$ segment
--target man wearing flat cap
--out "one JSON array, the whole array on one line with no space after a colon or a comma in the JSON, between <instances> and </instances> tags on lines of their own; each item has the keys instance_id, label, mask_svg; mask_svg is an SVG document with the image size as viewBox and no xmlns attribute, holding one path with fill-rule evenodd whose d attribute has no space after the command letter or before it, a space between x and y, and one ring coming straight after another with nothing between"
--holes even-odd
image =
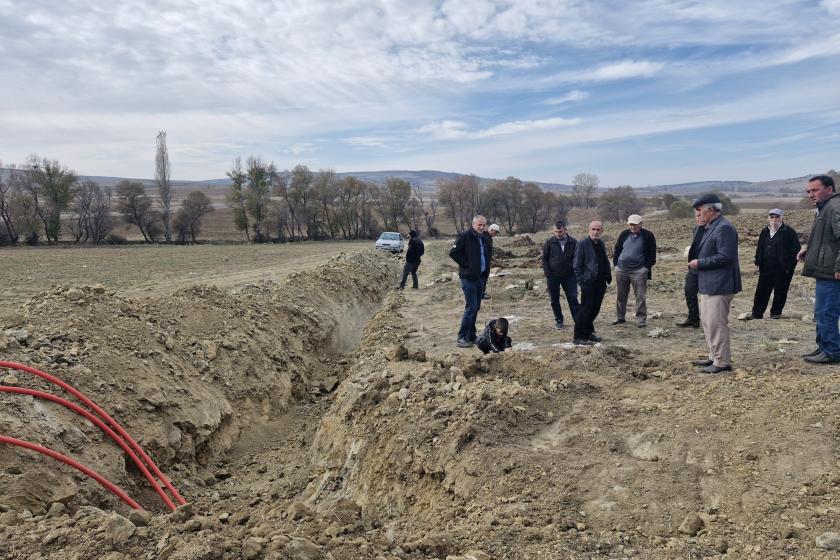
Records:
<instances>
[{"instance_id":1,"label":"man wearing flat cap","mask_svg":"<svg viewBox=\"0 0 840 560\"><path fill-rule=\"evenodd\" d=\"M647 314L646 301L646 290L648 281L651 277L651 271L656 261L656 241L653 233L642 227L642 217L637 214L631 214L627 220L628 228L620 234L614 248L613 264L615 268L615 275L617 292L616 309L616 320L611 324L616 325L625 323L626 308L631 284L633 288L635 301L635 318L637 327L642 328L646 327Z\"/></svg>"},{"instance_id":2,"label":"man wearing flat cap","mask_svg":"<svg viewBox=\"0 0 840 560\"><path fill-rule=\"evenodd\" d=\"M730 306L734 296L742 290L738 251L738 236L735 227L721 215L722 203L716 193L701 195L693 204L696 217L705 222L703 235L698 245L696 258L688 262L688 267L698 271L698 284L701 297L700 306L700 318L709 350L709 358L705 360L697 360L692 363L701 367L701 372L713 374L731 370L731 358L729 320Z\"/></svg>"},{"instance_id":3,"label":"man wearing flat cap","mask_svg":"<svg viewBox=\"0 0 840 560\"><path fill-rule=\"evenodd\" d=\"M797 261L796 257L801 247L796 231L784 223L784 211L778 208L773 208L768 213L768 224L761 231L756 249L754 264L760 270L752 311L748 319L761 319L773 293L773 302L770 309L770 319L781 319L789 288Z\"/></svg>"}]
</instances>

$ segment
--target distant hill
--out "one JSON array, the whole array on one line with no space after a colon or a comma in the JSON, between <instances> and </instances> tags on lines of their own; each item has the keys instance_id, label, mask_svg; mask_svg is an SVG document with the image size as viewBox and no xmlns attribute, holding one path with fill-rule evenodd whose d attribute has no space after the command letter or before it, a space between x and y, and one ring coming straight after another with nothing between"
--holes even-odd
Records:
<instances>
[{"instance_id":1,"label":"distant hill","mask_svg":"<svg viewBox=\"0 0 840 560\"><path fill-rule=\"evenodd\" d=\"M724 180L702 181L660 185L637 188L640 193L650 195L665 193L671 193L677 195L688 195L717 190L726 192L761 193L775 194L803 192L804 186L811 174L794 178L755 182ZM437 181L449 181L465 175L457 173L429 170L387 170L385 171L364 171L337 173L337 177L353 176L361 180L382 184L390 177L396 177L407 181L413 185L419 185L424 192L435 192ZM172 184L175 191L204 190L219 193L230 184L230 179L223 178L200 181L173 180ZM533 181L544 190L560 193L569 193L573 189L569 184L540 182ZM113 186L126 178L105 176L82 176L80 180L91 180L105 186ZM148 188L156 187L154 179L129 179L141 182ZM0 168L0 178L5 178L10 174L10 169ZM479 181L484 185L490 182L494 179L479 177Z\"/></svg>"}]
</instances>

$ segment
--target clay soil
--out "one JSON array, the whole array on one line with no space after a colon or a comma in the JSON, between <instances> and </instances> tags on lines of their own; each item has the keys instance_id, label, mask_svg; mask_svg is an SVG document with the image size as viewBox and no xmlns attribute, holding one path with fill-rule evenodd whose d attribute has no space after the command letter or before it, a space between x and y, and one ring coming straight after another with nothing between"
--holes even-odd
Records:
<instances>
[{"instance_id":1,"label":"clay soil","mask_svg":"<svg viewBox=\"0 0 840 560\"><path fill-rule=\"evenodd\" d=\"M429 241L421 269L421 290L394 291L400 264L393 257L362 252L337 256L275 282L226 282L225 272L204 263L210 285L192 285L186 277L175 291L154 286L146 296L127 280L95 287L72 281L34 294L18 310L3 317L0 355L62 375L111 409L169 473L194 509L169 514L123 454L91 427L52 405L1 394L0 432L38 442L84 461L127 489L153 516L145 527L127 521L128 509L89 481L28 452L0 447L0 558L356 559L739 558L833 558L838 554L817 547L816 537L839 528L837 501L840 496L837 403L840 392L840 366L807 366L798 355L813 348L812 280L796 276L782 320L736 321L751 306L756 277L751 261L763 217L748 214L732 218L740 233L744 291L732 303L733 373L702 376L689 362L706 354L702 331L673 326L685 314L682 285L691 222L649 217L646 226L657 234L661 251L648 292L648 326L613 325L615 293L611 286L595 328L605 341L596 347L573 346L571 328L555 331L541 270L532 252L546 237L498 239L500 274L493 277L478 322L504 315L511 320L515 352L489 356L454 345L463 302L445 241ZM787 222L805 233L812 219L807 211L794 211ZM606 226L607 246L611 247L622 226ZM19 374L19 385L42 387ZM26 281L9 281L24 294ZM582 224L570 230L582 238ZM272 274L270 263L258 274Z\"/></svg>"}]
</instances>

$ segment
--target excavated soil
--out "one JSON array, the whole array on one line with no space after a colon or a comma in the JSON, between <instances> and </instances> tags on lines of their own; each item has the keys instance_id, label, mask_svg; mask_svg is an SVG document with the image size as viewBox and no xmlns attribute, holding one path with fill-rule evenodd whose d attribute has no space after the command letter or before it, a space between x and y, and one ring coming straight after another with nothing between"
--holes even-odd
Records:
<instances>
[{"instance_id":1,"label":"excavated soil","mask_svg":"<svg viewBox=\"0 0 840 560\"><path fill-rule=\"evenodd\" d=\"M702 332L673 326L682 316L683 247L690 241L690 223L657 218L645 225L657 234L661 251L649 290L649 327L613 326L615 293L611 286L596 326L605 343L594 347L573 346L570 329L555 331L539 265L531 250L546 238L495 240L500 261L478 321L504 315L511 320L515 352L488 356L453 345L463 303L445 241L429 243L420 271L422 290L392 291L397 265L391 257L362 254L342 257L280 285L260 284L231 293L207 286L187 288L166 299L126 300L99 288L55 289L33 298L10 329L28 331L23 344L7 332L2 355L59 372L113 410L169 472L193 506L168 515L121 455L94 431L52 406L3 394L0 431L41 442L93 465L137 496L155 516L136 527L124 518L128 510L93 485L24 451L0 450L0 558L331 559L535 559L836 558L825 532L838 531L840 366L808 366L797 356L813 347L812 280L796 277L783 319L742 322L734 318L750 308L756 278L751 259L763 217L748 215L733 218L742 236L741 259L746 291L734 300L732 318L734 372L716 376L699 375L688 362L706 352ZM792 212L787 222L807 233L810 213ZM607 226L608 248L621 230ZM569 228L579 238L582 225Z\"/></svg>"}]
</instances>

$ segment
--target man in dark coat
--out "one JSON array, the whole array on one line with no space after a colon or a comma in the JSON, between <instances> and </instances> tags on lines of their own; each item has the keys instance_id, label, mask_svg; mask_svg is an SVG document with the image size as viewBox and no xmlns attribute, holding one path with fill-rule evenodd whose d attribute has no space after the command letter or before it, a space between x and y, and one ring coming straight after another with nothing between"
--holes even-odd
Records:
<instances>
[{"instance_id":1,"label":"man in dark coat","mask_svg":"<svg viewBox=\"0 0 840 560\"><path fill-rule=\"evenodd\" d=\"M410 230L408 247L406 252L405 261L402 278L399 289L404 289L408 275L411 274L413 283L412 288L418 290L418 282L417 271L421 262L421 258L424 253L424 245L419 236L418 232L414 230Z\"/></svg>"},{"instance_id":2,"label":"man in dark coat","mask_svg":"<svg viewBox=\"0 0 840 560\"><path fill-rule=\"evenodd\" d=\"M713 374L731 370L731 359L729 317L731 303L734 297L742 288L738 252L738 235L734 226L721 215L722 203L717 194L707 194L698 198L693 204L695 211L706 222L703 236L698 246L697 258L688 262L688 267L698 271L699 292L701 296L700 306L701 320L705 337L709 348L709 359L693 361L694 365L701 366L703 373Z\"/></svg>"},{"instance_id":3,"label":"man in dark coat","mask_svg":"<svg viewBox=\"0 0 840 560\"><path fill-rule=\"evenodd\" d=\"M546 278L548 291L556 329L562 329L564 325L564 318L559 298L561 286L564 292L571 316L574 320L579 307L577 291L577 283L573 267L574 257L577 241L566 232L566 224L562 221L557 221L553 230L553 236L546 240L542 252L542 267Z\"/></svg>"},{"instance_id":4,"label":"man in dark coat","mask_svg":"<svg viewBox=\"0 0 840 560\"><path fill-rule=\"evenodd\" d=\"M594 321L600 310L607 286L612 281L611 270L604 243L601 239L603 224L599 221L594 221L589 224L589 235L576 243L576 247L573 266L576 278L581 288L581 304L575 317L574 338L574 344L586 344L590 345L602 340L594 334Z\"/></svg>"},{"instance_id":5,"label":"man in dark coat","mask_svg":"<svg viewBox=\"0 0 840 560\"><path fill-rule=\"evenodd\" d=\"M777 320L781 317L796 264L796 257L801 247L796 231L783 222L784 211L778 208L772 208L768 214L768 224L761 231L756 249L754 264L759 269L759 276L754 297L754 302L751 314L747 319L761 319L773 294L773 301L770 311L770 317Z\"/></svg>"},{"instance_id":6,"label":"man in dark coat","mask_svg":"<svg viewBox=\"0 0 840 560\"><path fill-rule=\"evenodd\" d=\"M627 220L628 228L620 234L614 248L613 264L615 268L615 275L617 292L616 305L616 319L612 325L624 324L630 285L633 287L635 302L635 316L637 327L642 328L646 327L647 316L646 297L647 284L652 275L652 268L656 262L656 239L652 232L642 227L642 217L637 214L631 214Z\"/></svg>"},{"instance_id":7,"label":"man in dark coat","mask_svg":"<svg viewBox=\"0 0 840 560\"><path fill-rule=\"evenodd\" d=\"M484 216L479 215L473 218L471 227L460 234L450 250L449 255L459 266L459 275L462 289L465 299L465 308L458 333L457 346L464 348L470 347L475 343L476 337L475 321L481 304L482 286L483 282L482 275L490 266L490 257L489 248L483 235L487 222Z\"/></svg>"},{"instance_id":8,"label":"man in dark coat","mask_svg":"<svg viewBox=\"0 0 840 560\"><path fill-rule=\"evenodd\" d=\"M832 176L821 175L810 178L806 190L809 200L815 207L817 212L808 241L807 249L800 252L796 257L804 262L803 275L816 279L815 293L814 314L816 324L816 337L817 349L802 356L807 362L817 364L840 363L840 328L837 324L840 320L840 195L836 191L836 186Z\"/></svg>"}]
</instances>

